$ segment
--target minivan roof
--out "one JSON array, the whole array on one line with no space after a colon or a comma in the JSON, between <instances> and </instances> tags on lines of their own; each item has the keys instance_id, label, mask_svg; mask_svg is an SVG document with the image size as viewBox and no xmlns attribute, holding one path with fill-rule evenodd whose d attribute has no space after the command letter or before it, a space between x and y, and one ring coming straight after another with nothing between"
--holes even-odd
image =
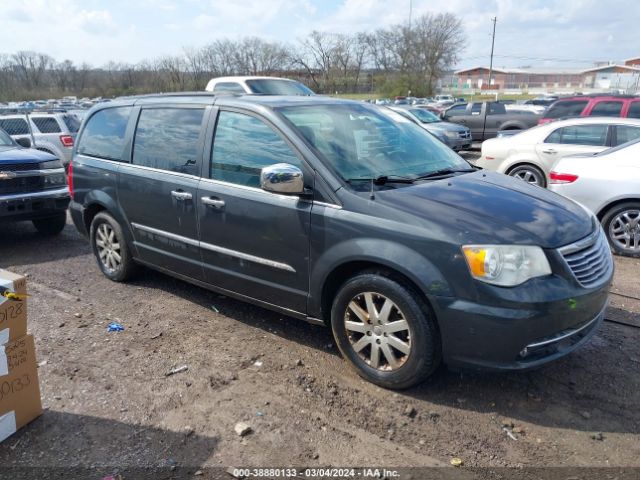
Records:
<instances>
[{"instance_id":1,"label":"minivan roof","mask_svg":"<svg viewBox=\"0 0 640 480\"><path fill-rule=\"evenodd\" d=\"M319 104L362 104L362 102L318 95L311 96L291 95L286 96L278 95L244 94L199 92L177 92L143 95L117 98L113 102L95 105L94 110L125 105L142 105L164 103L193 103L207 105L236 105L243 104L262 105L272 107L277 107L300 104L314 105Z\"/></svg>"}]
</instances>

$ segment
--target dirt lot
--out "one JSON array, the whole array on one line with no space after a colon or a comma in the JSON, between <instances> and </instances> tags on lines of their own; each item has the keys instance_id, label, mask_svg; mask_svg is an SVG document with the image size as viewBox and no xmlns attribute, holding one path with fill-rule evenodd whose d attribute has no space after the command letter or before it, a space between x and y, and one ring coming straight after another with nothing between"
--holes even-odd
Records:
<instances>
[{"instance_id":1,"label":"dirt lot","mask_svg":"<svg viewBox=\"0 0 640 480\"><path fill-rule=\"evenodd\" d=\"M431 380L417 388L394 394L360 380L338 355L329 331L224 297L147 270L129 284L114 284L101 275L86 243L70 224L58 239L39 238L29 223L4 229L0 242L0 266L29 276L29 330L35 335L45 415L0 445L0 466L79 466L96 468L100 478L124 466L183 466L190 475L205 467L358 465L363 466L441 466L458 456L468 467L547 466L640 467L640 329L607 321L591 343L563 360L533 372L513 374L459 373L442 368ZM639 261L617 258L615 292L611 317L638 321L640 288L637 278ZM239 421L250 423L253 432L241 438L233 430ZM125 332L106 332L111 320L124 324ZM167 377L169 370L186 365L188 370ZM483 469L473 474L490 476Z\"/></svg>"}]
</instances>

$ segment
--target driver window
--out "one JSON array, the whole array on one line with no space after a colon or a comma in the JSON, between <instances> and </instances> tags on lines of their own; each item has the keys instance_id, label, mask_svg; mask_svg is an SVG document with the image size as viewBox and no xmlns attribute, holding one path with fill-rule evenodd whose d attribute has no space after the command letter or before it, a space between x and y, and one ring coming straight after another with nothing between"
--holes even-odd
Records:
<instances>
[{"instance_id":1,"label":"driver window","mask_svg":"<svg viewBox=\"0 0 640 480\"><path fill-rule=\"evenodd\" d=\"M277 163L288 163L302 168L300 161L283 138L262 121L252 116L236 112L220 111L214 139L210 174L211 178L235 184L260 188L260 173L262 168Z\"/></svg>"}]
</instances>

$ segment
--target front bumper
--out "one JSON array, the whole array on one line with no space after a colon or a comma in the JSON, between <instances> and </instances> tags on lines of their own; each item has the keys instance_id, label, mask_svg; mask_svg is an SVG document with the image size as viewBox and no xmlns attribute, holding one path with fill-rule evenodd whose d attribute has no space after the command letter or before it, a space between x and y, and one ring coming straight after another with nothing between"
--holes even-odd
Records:
<instances>
[{"instance_id":1,"label":"front bumper","mask_svg":"<svg viewBox=\"0 0 640 480\"><path fill-rule=\"evenodd\" d=\"M30 220L49 217L61 212L66 211L70 201L70 197L68 187L63 188L13 194L0 196L0 221L15 221Z\"/></svg>"},{"instance_id":2,"label":"front bumper","mask_svg":"<svg viewBox=\"0 0 640 480\"><path fill-rule=\"evenodd\" d=\"M504 308L444 297L437 298L433 304L440 326L444 361L448 366L489 370L523 370L537 367L566 355L588 341L595 333L602 322L608 301L608 295L611 278L597 288L589 290L583 289L581 295L569 295L561 299L551 293L553 286L548 286L549 302L523 303L521 308Z\"/></svg>"},{"instance_id":3,"label":"front bumper","mask_svg":"<svg viewBox=\"0 0 640 480\"><path fill-rule=\"evenodd\" d=\"M472 145L472 139L470 135L468 138L455 138L445 137L447 145L451 148L456 151L461 150L470 149Z\"/></svg>"}]
</instances>

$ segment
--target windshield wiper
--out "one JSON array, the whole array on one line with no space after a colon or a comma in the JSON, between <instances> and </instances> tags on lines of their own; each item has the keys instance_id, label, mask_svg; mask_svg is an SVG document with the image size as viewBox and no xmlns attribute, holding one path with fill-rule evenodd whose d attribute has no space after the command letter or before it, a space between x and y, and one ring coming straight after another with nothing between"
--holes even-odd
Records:
<instances>
[{"instance_id":1,"label":"windshield wiper","mask_svg":"<svg viewBox=\"0 0 640 480\"><path fill-rule=\"evenodd\" d=\"M350 184L354 182L371 182L376 185L383 185L388 183L392 183L411 184L415 182L414 178L392 175L381 175L376 177L359 177L353 178L346 180Z\"/></svg>"},{"instance_id":2,"label":"windshield wiper","mask_svg":"<svg viewBox=\"0 0 640 480\"><path fill-rule=\"evenodd\" d=\"M430 179L442 177L450 176L456 173L466 173L475 171L478 169L475 167L471 168L460 169L452 168L445 168L421 175L416 177L416 180Z\"/></svg>"}]
</instances>

